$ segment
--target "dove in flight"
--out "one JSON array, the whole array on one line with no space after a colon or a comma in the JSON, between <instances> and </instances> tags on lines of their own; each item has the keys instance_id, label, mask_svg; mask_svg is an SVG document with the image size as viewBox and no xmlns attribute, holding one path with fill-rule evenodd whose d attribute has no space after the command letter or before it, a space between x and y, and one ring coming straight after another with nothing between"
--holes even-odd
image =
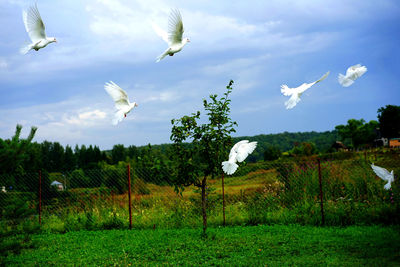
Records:
<instances>
[{"instance_id":1,"label":"dove in flight","mask_svg":"<svg viewBox=\"0 0 400 267\"><path fill-rule=\"evenodd\" d=\"M21 54L26 54L29 50L33 49L37 51L42 48L46 47L49 43L57 42L56 38L52 37L47 37L45 32L45 28L44 24L42 20L36 4L34 6L30 6L27 11L23 9L22 17L23 15L23 21L27 32L30 38L32 43L29 44L21 48L20 51Z\"/></svg>"},{"instance_id":2,"label":"dove in flight","mask_svg":"<svg viewBox=\"0 0 400 267\"><path fill-rule=\"evenodd\" d=\"M355 80L362 76L367 70L368 69L364 66L360 66L362 65L358 64L348 68L346 72L346 75L340 74L338 76L338 80L340 84L344 87L347 87L353 84Z\"/></svg>"},{"instance_id":3,"label":"dove in flight","mask_svg":"<svg viewBox=\"0 0 400 267\"><path fill-rule=\"evenodd\" d=\"M237 170L238 166L235 162L243 162L247 157L250 154L254 151L257 145L257 142L250 142L250 144L248 140L244 140L237 142L231 149L229 156L229 160L227 161L222 162L222 168L225 173L229 175L233 174L236 170Z\"/></svg>"},{"instance_id":4,"label":"dove in flight","mask_svg":"<svg viewBox=\"0 0 400 267\"><path fill-rule=\"evenodd\" d=\"M152 25L155 32L167 43L169 47L157 58L156 62L158 62L167 56L167 55L172 56L176 53L182 50L186 43L190 42L189 38L182 38L184 30L183 26L182 17L178 9L172 9L169 18L168 25L169 25L168 29L168 33L166 32L154 23Z\"/></svg>"},{"instance_id":5,"label":"dove in flight","mask_svg":"<svg viewBox=\"0 0 400 267\"><path fill-rule=\"evenodd\" d=\"M391 188L391 184L394 180L394 176L393 169L390 173L384 168L380 167L373 164L371 164L371 167L377 176L381 178L382 180L387 181L387 185L386 183L384 187L387 191L388 190Z\"/></svg>"},{"instance_id":6,"label":"dove in flight","mask_svg":"<svg viewBox=\"0 0 400 267\"><path fill-rule=\"evenodd\" d=\"M300 97L304 92L315 84L323 80L328 76L330 72L329 71L323 75L320 79L314 82L310 83L304 83L298 87L296 88L290 88L286 85L281 85L281 93L285 96L291 96L288 101L285 102L286 109L291 109L301 100Z\"/></svg>"},{"instance_id":7,"label":"dove in flight","mask_svg":"<svg viewBox=\"0 0 400 267\"><path fill-rule=\"evenodd\" d=\"M110 82L105 84L104 88L114 101L115 102L115 106L117 110L112 122L115 126L119 121L120 123L123 119L133 108L138 106L137 102L130 103L126 92L116 84L114 82L110 81Z\"/></svg>"}]
</instances>

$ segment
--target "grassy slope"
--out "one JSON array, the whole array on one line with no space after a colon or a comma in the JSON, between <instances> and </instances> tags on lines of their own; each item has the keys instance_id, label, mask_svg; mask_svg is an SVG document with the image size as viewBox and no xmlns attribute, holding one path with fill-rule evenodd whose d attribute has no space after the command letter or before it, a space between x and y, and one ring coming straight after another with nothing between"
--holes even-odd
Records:
<instances>
[{"instance_id":1,"label":"grassy slope","mask_svg":"<svg viewBox=\"0 0 400 267\"><path fill-rule=\"evenodd\" d=\"M124 266L133 265L193 265L204 264L209 265L280 266L284 265L327 266L396 266L400 265L400 232L398 227L378 227L380 226L337 228L325 228L296 226L276 226L233 227L210 229L208 239L202 239L199 230L191 229L167 230L123 230L70 232L64 235L56 234L43 234L32 237L38 246L35 250L25 251L19 255L9 256L6 260L5 265L21 265L25 266L40 265L46 266L53 265L72 265L99 266L120 265Z\"/></svg>"}]
</instances>

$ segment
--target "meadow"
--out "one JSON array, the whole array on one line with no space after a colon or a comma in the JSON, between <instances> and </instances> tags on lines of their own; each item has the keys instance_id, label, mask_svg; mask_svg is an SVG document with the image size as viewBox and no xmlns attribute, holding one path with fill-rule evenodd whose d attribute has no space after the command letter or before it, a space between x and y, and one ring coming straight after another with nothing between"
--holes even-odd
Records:
<instances>
[{"instance_id":1,"label":"meadow","mask_svg":"<svg viewBox=\"0 0 400 267\"><path fill-rule=\"evenodd\" d=\"M374 226L325 227L290 225L261 225L257 226L209 228L208 237L202 237L200 231L195 229L143 230L76 231L63 234L34 234L28 245L18 254L11 254L3 260L3 264L9 266L17 265L30 266L58 266L62 265L95 266L165 265L172 266L200 265L235 266L371 266L398 266L400 262L400 232L398 226L386 227Z\"/></svg>"},{"instance_id":2,"label":"meadow","mask_svg":"<svg viewBox=\"0 0 400 267\"><path fill-rule=\"evenodd\" d=\"M307 160L270 162L261 162L242 166L238 173L224 179L224 192L226 225L290 224L339 226L384 224L389 225L400 223L400 193L398 179L394 182L391 190L385 190L383 181L375 176L367 160L357 158L329 160L321 161L320 170L316 161L309 158ZM102 187L74 188L64 191L55 191L41 202L41 230L50 233L62 233L79 230L127 229L129 225L128 193L117 193L112 188ZM132 178L132 227L138 229L154 229L198 228L202 226L201 215L201 201L199 189L193 186L185 188L182 194L177 194L172 186L160 183L136 171ZM0 197L3 215L0 224L6 229L22 229L32 227L38 220L36 195L28 193L2 193ZM215 227L223 225L223 202L221 177L208 180L207 199L207 213L209 226ZM395 154L378 158L376 162L399 173L399 155ZM21 216L19 211L12 207L27 205L26 216ZM320 189L323 195L324 222L322 222ZM96 177L105 173L96 171ZM318 180L321 173L321 188Z\"/></svg>"},{"instance_id":3,"label":"meadow","mask_svg":"<svg viewBox=\"0 0 400 267\"><path fill-rule=\"evenodd\" d=\"M38 220L36 194L26 192L0 193L2 216L0 222L1 250L0 258L8 264L47 265L51 264L80 265L116 264L124 266L128 263L185 265L196 264L206 261L210 264L263 265L280 265L284 263L291 265L340 265L344 263L360 265L377 265L382 260L390 266L400 259L397 247L400 221L400 190L397 178L389 191L383 188L384 182L371 171L369 158L358 158L343 156L343 158L322 160L320 165L312 158L287 161L265 162L243 165L235 175L224 178L226 227L222 227L223 221L222 180L218 177L209 180L207 190L207 215L209 228L207 237L201 236L202 221L199 189L193 186L185 188L182 194L177 194L172 186L160 183L137 171L132 176L132 230L129 230L128 194L118 192L105 186L80 188L71 188L65 191L52 191L43 199L40 226ZM399 154L389 154L373 158L375 163L399 173ZM322 219L320 193L321 188L323 193L324 223ZM97 177L105 172L95 171Z\"/></svg>"}]
</instances>

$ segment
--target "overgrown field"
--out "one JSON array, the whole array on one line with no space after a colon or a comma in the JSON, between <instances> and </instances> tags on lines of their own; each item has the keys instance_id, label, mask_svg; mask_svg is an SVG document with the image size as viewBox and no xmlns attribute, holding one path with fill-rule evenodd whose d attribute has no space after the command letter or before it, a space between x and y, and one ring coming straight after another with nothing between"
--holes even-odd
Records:
<instances>
[{"instance_id":1,"label":"overgrown field","mask_svg":"<svg viewBox=\"0 0 400 267\"><path fill-rule=\"evenodd\" d=\"M202 237L200 231L195 229L153 230L121 230L99 231L80 231L63 234L38 234L33 236L20 254L10 254L2 260L4 265L35 266L58 266L63 265L94 266L165 265L179 266L194 265L256 266L282 266L286 265L313 266L400 266L400 228L396 226L389 227L371 226L353 226L344 228L336 227L320 227L291 225L287 226L277 225L271 226L261 225L259 226L210 228L206 238Z\"/></svg>"},{"instance_id":2,"label":"overgrown field","mask_svg":"<svg viewBox=\"0 0 400 267\"><path fill-rule=\"evenodd\" d=\"M288 224L322 225L318 163L309 158L307 161L263 162L242 166L236 175L225 178L226 225ZM355 159L332 160L321 162L322 189L325 220L325 225L336 226L384 224L389 225L400 224L400 184L397 177L390 191L383 188L384 182L375 175L367 161ZM42 200L42 232L64 232L82 230L127 229L129 221L128 194L115 192L112 188L102 187L72 188L66 191L54 191ZM133 228L140 229L160 228L164 229L187 228L197 228L202 226L201 213L201 201L198 188L191 186L186 188L182 195L176 194L172 186L158 183L147 176L133 174L132 219ZM8 192L0 194L1 219L0 226L12 230L36 227L38 202L36 193ZM209 179L207 195L207 208L208 224L213 227L222 226L223 219L222 179ZM379 157L376 163L394 170L395 175L400 173L400 157L396 153L393 157Z\"/></svg>"}]
</instances>

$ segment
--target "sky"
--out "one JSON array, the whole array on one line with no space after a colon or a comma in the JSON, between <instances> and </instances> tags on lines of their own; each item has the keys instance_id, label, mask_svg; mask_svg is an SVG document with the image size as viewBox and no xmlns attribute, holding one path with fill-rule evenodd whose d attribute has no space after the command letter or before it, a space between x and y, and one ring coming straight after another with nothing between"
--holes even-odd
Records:
<instances>
[{"instance_id":1,"label":"sky","mask_svg":"<svg viewBox=\"0 0 400 267\"><path fill-rule=\"evenodd\" d=\"M45 25L47 37L56 37L57 41L40 50L21 55L18 50L29 41L22 19L22 11L35 2L19 0L0 0L0 83L0 138L7 139L13 135L17 124L23 125L22 138L27 136L32 125L39 128L33 141L59 142L63 145L96 145L105 150L116 144L135 145L170 143L171 121L202 109L202 100L212 94L222 95L230 79L235 80L231 97L231 118L239 124L233 136L248 136L283 132L328 131L352 118L377 121L377 109L387 105L400 105L400 89L398 82L400 75L400 2L396 0L303 0L238 1L226 0L172 1L150 0L87 0L81 1L59 0L38 0L37 5ZM156 59L168 46L152 29L152 22L167 30L170 8L180 8L185 30L184 36L191 40L182 51L157 63ZM114 126L111 122L115 110L112 100L103 88L107 81L114 81L128 93L130 100L139 104L120 124ZM288 98L281 94L280 85L287 84L290 88L315 81L329 70L331 75L304 93L299 103L291 110L286 109L284 103ZM342 87L337 80L338 73L345 74L347 68L356 64L365 65L369 70L350 87Z\"/></svg>"}]
</instances>

